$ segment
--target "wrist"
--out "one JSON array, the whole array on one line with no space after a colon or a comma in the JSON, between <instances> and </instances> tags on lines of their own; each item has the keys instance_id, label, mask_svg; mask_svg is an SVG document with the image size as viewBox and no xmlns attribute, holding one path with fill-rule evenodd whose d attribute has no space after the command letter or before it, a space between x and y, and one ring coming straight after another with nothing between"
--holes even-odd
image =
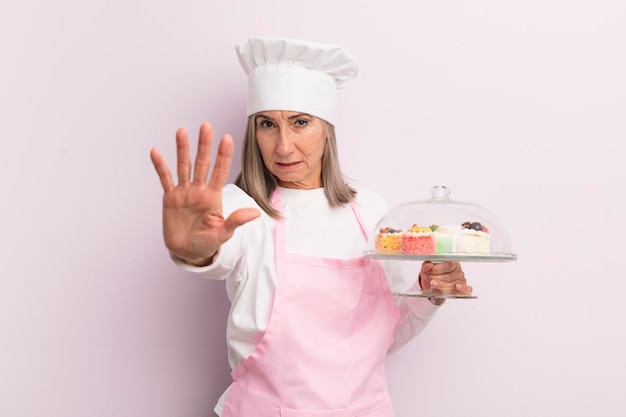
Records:
<instances>
[{"instance_id":1,"label":"wrist","mask_svg":"<svg viewBox=\"0 0 626 417\"><path fill-rule=\"evenodd\" d=\"M188 264L192 266L199 267L204 267L212 264L214 259L217 254L217 252L214 253L214 254L208 257L204 257L191 259L187 259L183 258L183 261Z\"/></svg>"}]
</instances>

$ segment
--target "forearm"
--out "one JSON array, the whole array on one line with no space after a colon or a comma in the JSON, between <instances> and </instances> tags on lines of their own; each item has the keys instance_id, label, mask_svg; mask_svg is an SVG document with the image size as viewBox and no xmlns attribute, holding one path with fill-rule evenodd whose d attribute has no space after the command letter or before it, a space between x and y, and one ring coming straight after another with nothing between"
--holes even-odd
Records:
<instances>
[{"instance_id":1,"label":"forearm","mask_svg":"<svg viewBox=\"0 0 626 417\"><path fill-rule=\"evenodd\" d=\"M389 352L390 354L406 344L423 331L437 312L438 307L432 304L428 299L419 297L411 297L399 296L397 303L401 316L400 320L396 328L394 335L394 342L390 348Z\"/></svg>"}]
</instances>

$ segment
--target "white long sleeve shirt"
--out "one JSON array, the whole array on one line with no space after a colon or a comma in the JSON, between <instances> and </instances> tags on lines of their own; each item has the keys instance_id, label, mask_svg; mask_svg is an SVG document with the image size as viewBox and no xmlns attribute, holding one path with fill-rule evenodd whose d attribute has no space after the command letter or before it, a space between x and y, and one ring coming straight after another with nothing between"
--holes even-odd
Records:
<instances>
[{"instance_id":1,"label":"white long sleeve shirt","mask_svg":"<svg viewBox=\"0 0 626 417\"><path fill-rule=\"evenodd\" d=\"M225 217L237 208L250 207L257 208L261 213L260 217L238 228L231 239L223 244L212 264L206 267L195 267L187 264L173 256L174 261L183 269L196 273L208 279L225 280L227 292L231 305L227 326L228 361L233 370L252 353L268 326L276 283L274 237L274 220L262 211L251 197L234 185L230 184L223 188L223 213ZM323 189L303 190L279 188L285 219L287 252L309 256L342 259L361 257L368 247L350 205L334 208L330 208ZM402 292L412 287L417 288L419 265L415 269L415 276L404 277L397 262L385 261L383 265L392 292L401 313L401 319L395 333L395 341L390 351L396 350L422 331L438 309L425 299L397 296ZM357 187L356 204L371 236L375 236L377 223L388 210L388 205L378 194L361 187ZM218 403L218 415L222 407ZM220 404L225 400L223 395Z\"/></svg>"}]
</instances>

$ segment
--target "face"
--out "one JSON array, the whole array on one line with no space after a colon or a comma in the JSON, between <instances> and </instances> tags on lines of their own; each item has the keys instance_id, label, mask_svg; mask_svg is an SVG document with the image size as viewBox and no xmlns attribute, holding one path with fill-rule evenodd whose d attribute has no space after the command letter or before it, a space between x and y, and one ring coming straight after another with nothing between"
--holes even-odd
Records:
<instances>
[{"instance_id":1,"label":"face","mask_svg":"<svg viewBox=\"0 0 626 417\"><path fill-rule=\"evenodd\" d=\"M322 187L321 173L322 169L322 159L326 138L324 126L322 120L304 113L289 111L265 111L258 113L255 119L256 138L265 166L278 180L279 185L286 188L311 189Z\"/></svg>"}]
</instances>

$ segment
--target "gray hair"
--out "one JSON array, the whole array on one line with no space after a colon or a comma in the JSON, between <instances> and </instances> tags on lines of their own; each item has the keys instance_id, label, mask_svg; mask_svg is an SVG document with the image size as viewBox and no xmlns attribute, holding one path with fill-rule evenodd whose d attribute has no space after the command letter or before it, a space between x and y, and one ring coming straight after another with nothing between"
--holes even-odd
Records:
<instances>
[{"instance_id":1,"label":"gray hair","mask_svg":"<svg viewBox=\"0 0 626 417\"><path fill-rule=\"evenodd\" d=\"M234 183L254 199L263 211L273 218L280 218L282 214L271 206L270 197L278 183L277 178L266 168L261 155L256 138L256 113L248 117L241 158L242 170ZM322 159L322 183L326 196L331 207L337 207L349 203L354 200L357 191L348 185L340 169L337 150L335 130L333 125L319 118L323 125L326 138Z\"/></svg>"}]
</instances>

